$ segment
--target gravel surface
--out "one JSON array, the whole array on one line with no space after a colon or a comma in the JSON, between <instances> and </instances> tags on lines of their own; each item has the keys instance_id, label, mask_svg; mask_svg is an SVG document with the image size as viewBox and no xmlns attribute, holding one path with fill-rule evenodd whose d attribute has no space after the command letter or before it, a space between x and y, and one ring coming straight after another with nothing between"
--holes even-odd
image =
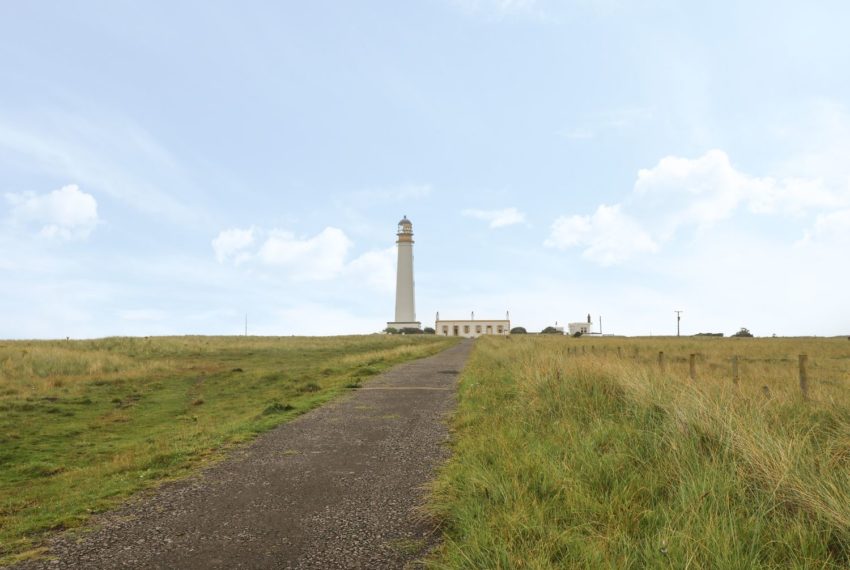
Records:
<instances>
[{"instance_id":1,"label":"gravel surface","mask_svg":"<svg viewBox=\"0 0 850 570\"><path fill-rule=\"evenodd\" d=\"M398 366L364 385L350 396L343 397L263 435L222 462L189 479L165 485L134 500L118 510L95 518L90 532L80 535L68 534L52 539L47 557L13 566L18 570L69 568L151 568L174 569L241 568L403 568L420 557L437 542L433 526L417 512L425 497L423 486L433 477L435 467L448 457L446 416L454 408L456 379L472 347L468 340L437 355Z\"/></svg>"}]
</instances>

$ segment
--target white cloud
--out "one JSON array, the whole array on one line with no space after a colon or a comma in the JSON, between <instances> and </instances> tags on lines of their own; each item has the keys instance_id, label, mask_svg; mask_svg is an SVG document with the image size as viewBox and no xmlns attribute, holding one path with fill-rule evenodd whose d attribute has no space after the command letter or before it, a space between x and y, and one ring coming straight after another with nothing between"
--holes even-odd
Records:
<instances>
[{"instance_id":1,"label":"white cloud","mask_svg":"<svg viewBox=\"0 0 850 570\"><path fill-rule=\"evenodd\" d=\"M650 216L654 213L668 214L662 228L668 238L680 225L696 225L700 227L708 227L719 221L727 218L735 211L751 184L747 177L737 172L731 165L726 154L721 151L713 150L698 159L689 159L672 156L665 157L653 168L640 170L633 190L639 204Z\"/></svg>"},{"instance_id":2,"label":"white cloud","mask_svg":"<svg viewBox=\"0 0 850 570\"><path fill-rule=\"evenodd\" d=\"M212 247L219 263L232 263L236 265L250 261L262 267L283 269L293 281L326 281L334 279L345 279L358 287L365 285L370 289L384 293L393 291L395 286L395 267L396 247L367 251L349 261L348 255L353 243L341 229L328 227L313 237L297 237L293 233L278 229L265 231L253 228L247 229L232 228L221 232L212 241Z\"/></svg>"},{"instance_id":3,"label":"white cloud","mask_svg":"<svg viewBox=\"0 0 850 570\"><path fill-rule=\"evenodd\" d=\"M749 207L752 212L765 214L780 213L798 216L812 210L819 210L845 206L850 204L850 192L837 190L828 188L821 179L813 179L791 178L777 180L769 179L760 179L761 184L754 185L754 191L749 200Z\"/></svg>"},{"instance_id":4,"label":"white cloud","mask_svg":"<svg viewBox=\"0 0 850 570\"><path fill-rule=\"evenodd\" d=\"M16 224L40 226L40 234L45 237L69 240L85 238L93 231L99 221L96 200L92 195L81 191L77 185L72 184L45 194L37 194L30 192L6 194L6 198L11 206L11 221Z\"/></svg>"},{"instance_id":5,"label":"white cloud","mask_svg":"<svg viewBox=\"0 0 850 570\"><path fill-rule=\"evenodd\" d=\"M802 245L825 243L843 246L850 244L850 209L845 209L819 215L816 219L812 229L808 231L801 242Z\"/></svg>"},{"instance_id":6,"label":"white cloud","mask_svg":"<svg viewBox=\"0 0 850 570\"><path fill-rule=\"evenodd\" d=\"M637 254L655 252L687 228L704 233L719 223L741 214L765 217L775 216L796 219L850 206L850 187L829 187L821 179L756 177L737 170L723 150L712 150L697 159L669 156L662 159L652 168L640 170L631 195L622 202L611 206L601 205L593 216L562 216L556 220L546 245L559 248L584 247L584 257L602 265L617 264Z\"/></svg>"},{"instance_id":7,"label":"white cloud","mask_svg":"<svg viewBox=\"0 0 850 570\"><path fill-rule=\"evenodd\" d=\"M395 247L381 250L368 251L350 262L346 268L346 272L357 279L365 281L375 290L391 293L395 290L396 270L396 258L397 252Z\"/></svg>"},{"instance_id":8,"label":"white cloud","mask_svg":"<svg viewBox=\"0 0 850 570\"><path fill-rule=\"evenodd\" d=\"M637 197L654 208L676 213L667 220L668 230L672 232L677 226L693 224L705 228L729 217L743 204L751 213L798 215L813 210L835 207L850 204L850 192L827 188L819 179L755 177L741 172L733 167L727 154L720 150L712 150L696 160L671 156L663 158L653 169L640 169L634 191Z\"/></svg>"},{"instance_id":9,"label":"white cloud","mask_svg":"<svg viewBox=\"0 0 850 570\"><path fill-rule=\"evenodd\" d=\"M491 210L468 209L461 212L465 216L489 222L490 228L498 228L523 223L525 222L525 214L521 212L514 207L504 208L505 209Z\"/></svg>"},{"instance_id":10,"label":"white cloud","mask_svg":"<svg viewBox=\"0 0 850 570\"><path fill-rule=\"evenodd\" d=\"M0 149L13 155L19 167L38 173L48 173L73 180L101 195L108 195L158 219L167 219L184 224L200 225L206 217L201 204L203 196L176 158L142 127L125 117L92 110L87 116L52 109L42 110L29 116L26 112L0 113Z\"/></svg>"},{"instance_id":11,"label":"white cloud","mask_svg":"<svg viewBox=\"0 0 850 570\"><path fill-rule=\"evenodd\" d=\"M277 230L272 231L259 250L258 257L265 265L288 268L293 278L300 280L325 280L334 278L343 272L348 251L353 244L343 231L337 228L328 227L312 238L297 238L293 233Z\"/></svg>"},{"instance_id":12,"label":"white cloud","mask_svg":"<svg viewBox=\"0 0 850 570\"><path fill-rule=\"evenodd\" d=\"M244 260L250 255L243 251L254 243L254 227L247 229L241 229L235 228L222 231L216 238L212 240L212 245L217 259L221 264L232 257L237 264Z\"/></svg>"},{"instance_id":13,"label":"white cloud","mask_svg":"<svg viewBox=\"0 0 850 570\"><path fill-rule=\"evenodd\" d=\"M659 248L647 232L643 230L639 224L621 211L621 205L607 206L602 204L592 216L578 216L560 217L554 222L550 236L545 242L545 246L563 249L578 246L584 247L583 257L605 266L618 263L638 253L655 252Z\"/></svg>"}]
</instances>

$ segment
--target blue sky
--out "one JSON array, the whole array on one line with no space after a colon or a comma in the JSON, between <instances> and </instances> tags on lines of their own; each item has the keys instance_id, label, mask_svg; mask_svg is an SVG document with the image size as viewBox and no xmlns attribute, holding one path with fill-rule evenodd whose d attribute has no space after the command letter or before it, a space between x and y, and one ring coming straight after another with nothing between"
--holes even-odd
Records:
<instances>
[{"instance_id":1,"label":"blue sky","mask_svg":"<svg viewBox=\"0 0 850 570\"><path fill-rule=\"evenodd\" d=\"M850 46L845 37L850 5L844 2L701 2L594 0L432 0L416 2L172 2L82 1L63 3L37 1L0 3L0 338L240 333L246 312L254 334L334 334L378 331L394 316L394 225L405 213L414 221L418 318L504 315L531 329L601 315L604 333L675 334L675 309L683 309L682 333L733 332L744 325L758 335L833 335L850 333L850 268Z\"/></svg>"}]
</instances>

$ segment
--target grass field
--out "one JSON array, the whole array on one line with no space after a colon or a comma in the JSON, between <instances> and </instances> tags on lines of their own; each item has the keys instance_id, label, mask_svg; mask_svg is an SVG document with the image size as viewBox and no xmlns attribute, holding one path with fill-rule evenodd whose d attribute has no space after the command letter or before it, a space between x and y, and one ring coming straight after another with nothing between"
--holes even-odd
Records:
<instances>
[{"instance_id":1,"label":"grass field","mask_svg":"<svg viewBox=\"0 0 850 570\"><path fill-rule=\"evenodd\" d=\"M376 336L317 338L190 337L170 338L114 338L90 341L0 342L0 565L35 553L48 532L79 526L91 514L112 507L132 493L162 480L178 477L220 456L229 446L251 438L323 402L399 362L439 352L453 341L429 336Z\"/></svg>"},{"instance_id":2,"label":"grass field","mask_svg":"<svg viewBox=\"0 0 850 570\"><path fill-rule=\"evenodd\" d=\"M430 509L443 524L444 543L428 562L431 568L724 568L850 568L850 341L843 339L709 339L521 337L479 339L461 380L459 409L453 423L454 455L435 484ZM804 402L799 388L797 355L809 354L810 400ZM738 354L740 383L732 385L730 358ZM696 354L696 380L689 380L689 354ZM664 351L666 367L658 368L657 352Z\"/></svg>"}]
</instances>

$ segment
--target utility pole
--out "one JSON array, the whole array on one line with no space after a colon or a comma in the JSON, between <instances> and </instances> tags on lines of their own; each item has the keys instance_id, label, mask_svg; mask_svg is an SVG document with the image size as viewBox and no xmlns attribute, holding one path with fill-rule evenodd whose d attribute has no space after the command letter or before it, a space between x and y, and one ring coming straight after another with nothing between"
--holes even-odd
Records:
<instances>
[{"instance_id":1,"label":"utility pole","mask_svg":"<svg viewBox=\"0 0 850 570\"><path fill-rule=\"evenodd\" d=\"M680 328L681 314L684 310L674 310L674 311L677 315L677 337L681 336L680 335Z\"/></svg>"},{"instance_id":2,"label":"utility pole","mask_svg":"<svg viewBox=\"0 0 850 570\"><path fill-rule=\"evenodd\" d=\"M246 312L245 319L245 335L247 338L248 334L248 316Z\"/></svg>"}]
</instances>

